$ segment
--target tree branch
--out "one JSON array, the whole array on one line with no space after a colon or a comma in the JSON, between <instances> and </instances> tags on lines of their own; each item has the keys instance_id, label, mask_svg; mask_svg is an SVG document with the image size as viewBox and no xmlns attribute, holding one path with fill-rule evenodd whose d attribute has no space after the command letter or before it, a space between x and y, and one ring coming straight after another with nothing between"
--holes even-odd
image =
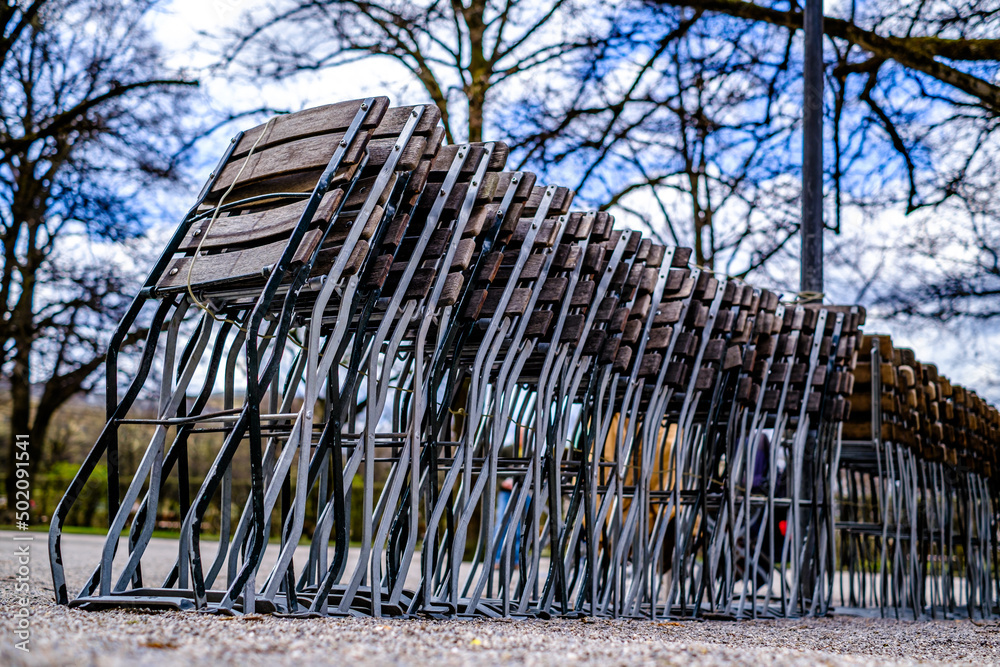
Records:
<instances>
[{"instance_id":1,"label":"tree branch","mask_svg":"<svg viewBox=\"0 0 1000 667\"><path fill-rule=\"evenodd\" d=\"M106 102L123 96L135 90L146 88L164 86L198 86L200 82L180 79L157 79L122 85L114 85L105 93L86 100L63 112L54 116L39 128L18 138L13 138L0 135L0 150L4 151L0 162L6 162L11 155L25 151L31 144L40 139L55 136L87 114L91 110Z\"/></svg>"},{"instance_id":2,"label":"tree branch","mask_svg":"<svg viewBox=\"0 0 1000 667\"><path fill-rule=\"evenodd\" d=\"M985 39L955 40L933 37L886 37L839 18L824 17L824 32L829 36L845 40L862 48L877 57L894 61L905 67L921 72L981 100L985 107L995 114L1000 114L1000 87L937 61L936 57L958 60L1000 60L1000 40ZM648 0L655 4L694 8L717 12L744 19L766 23L794 30L802 29L803 17L801 12L776 10L741 0Z\"/></svg>"}]
</instances>

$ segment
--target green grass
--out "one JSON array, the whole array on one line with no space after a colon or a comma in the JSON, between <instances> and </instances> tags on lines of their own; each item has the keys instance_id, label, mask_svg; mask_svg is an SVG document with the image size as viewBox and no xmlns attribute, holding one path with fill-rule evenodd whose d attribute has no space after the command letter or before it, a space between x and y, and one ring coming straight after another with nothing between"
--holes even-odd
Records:
<instances>
[{"instance_id":1,"label":"green grass","mask_svg":"<svg viewBox=\"0 0 1000 667\"><path fill-rule=\"evenodd\" d=\"M65 526L62 531L67 534L97 535L102 536L107 534L107 528L82 526ZM158 538L179 539L180 531L154 530L152 536ZM36 524L29 527L28 532L47 533L49 529L49 524ZM201 540L205 541L218 540L220 536L216 534L206 534L201 534ZM14 525L0 525L0 531L21 532ZM303 535L299 540L299 544L308 546L312 543L307 536ZM270 537L269 544L279 544L281 539L277 537ZM351 547L360 547L363 542L356 540L350 542ZM126 528L120 535L125 538L130 534Z\"/></svg>"},{"instance_id":2,"label":"green grass","mask_svg":"<svg viewBox=\"0 0 1000 667\"><path fill-rule=\"evenodd\" d=\"M62 531L67 534L99 535L103 536L107 534L107 528L84 526L65 526ZM160 530L154 530L152 535L159 538L178 539L180 536L180 531ZM36 524L29 527L28 532L48 533L49 528L49 524ZM0 525L0 530L4 531L21 532L14 525ZM203 534L202 539L218 539L219 535L207 535ZM129 535L129 532L126 528L121 534L124 538Z\"/></svg>"}]
</instances>

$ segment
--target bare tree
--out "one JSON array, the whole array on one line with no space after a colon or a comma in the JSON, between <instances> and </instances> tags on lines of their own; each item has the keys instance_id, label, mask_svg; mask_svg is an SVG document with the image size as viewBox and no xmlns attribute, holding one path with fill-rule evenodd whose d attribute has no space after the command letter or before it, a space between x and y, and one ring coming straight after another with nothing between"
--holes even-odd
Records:
<instances>
[{"instance_id":1,"label":"bare tree","mask_svg":"<svg viewBox=\"0 0 1000 667\"><path fill-rule=\"evenodd\" d=\"M1000 87L991 82L996 73L996 63L1000 61L1000 40L995 37L1000 18L1000 12L994 4L968 0L953 2L930 2L918 0L904 0L904 2L841 3L847 15L824 17L824 31L827 36L855 49L860 57L852 63L851 72L868 74L888 61L963 92L993 113L1000 113ZM654 3L714 12L754 22L775 25L794 31L802 28L803 18L800 3L793 0L789 9L778 9L743 0L650 0ZM969 67L968 63L993 63L984 71Z\"/></svg>"},{"instance_id":2,"label":"bare tree","mask_svg":"<svg viewBox=\"0 0 1000 667\"><path fill-rule=\"evenodd\" d=\"M571 57L592 47L610 12L604 3L579 0L547 0L539 3L522 0L432 0L418 3L405 0L284 0L262 14L249 12L237 27L229 31L225 62L243 64L253 76L282 79L307 71L327 69L376 57L386 57L403 66L421 85L429 100L440 107L448 141L482 141L493 108L516 101L516 90L543 79Z\"/></svg>"},{"instance_id":3,"label":"bare tree","mask_svg":"<svg viewBox=\"0 0 1000 667\"><path fill-rule=\"evenodd\" d=\"M839 230L844 209L862 209L871 217L878 211L901 209L910 217L914 237L897 249L897 261L908 265L905 274L888 276L890 284L877 290L876 302L891 306L887 313L924 313L933 317L982 316L983 310L1000 313L1000 302L976 277L989 275L999 240L990 233L1000 221L992 196L1000 182L995 168L1000 158L1000 85L1000 10L995 3L915 1L898 2L838 3L824 21L828 85L827 110L832 142L827 161L827 183L833 194L832 228ZM799 37L802 20L800 3L777 7L739 0L649 0L657 6L700 13L707 22L780 30L788 40ZM939 252L956 238L966 239L966 251L957 262L955 253ZM800 70L800 61L792 60L790 71ZM777 53L780 41L775 38L770 49Z\"/></svg>"},{"instance_id":4,"label":"bare tree","mask_svg":"<svg viewBox=\"0 0 1000 667\"><path fill-rule=\"evenodd\" d=\"M670 244L692 246L696 264L742 276L760 267L785 247L797 230L796 189L786 176L797 169L790 148L799 117L787 103L784 91L796 75L789 71L790 45L786 36L783 49L772 49L770 30L738 25L721 26L704 21L701 12L679 12L636 5L618 12L611 32L596 49L587 67L568 72L544 90L530 93L522 118L510 125L525 150L524 159L572 183L586 201L620 212Z\"/></svg>"},{"instance_id":5,"label":"bare tree","mask_svg":"<svg viewBox=\"0 0 1000 667\"><path fill-rule=\"evenodd\" d=\"M100 241L121 241L144 231L146 214L153 206L150 187L178 175L178 151L188 133L181 124L186 112L183 89L196 83L167 72L159 49L146 28L154 0L123 3L112 0L42 0L9 4L2 10L0 129L0 235L4 247L0 275L0 366L11 387L11 434L30 434L34 447L42 448L54 411L74 394L90 388L104 359L106 339L123 308L132 285L113 260L88 258L85 248ZM13 471L13 446L8 442L8 471ZM7 480L8 498L12 497L13 474ZM40 395L32 396L32 385L41 387Z\"/></svg>"},{"instance_id":6,"label":"bare tree","mask_svg":"<svg viewBox=\"0 0 1000 667\"><path fill-rule=\"evenodd\" d=\"M441 110L449 139L482 140L484 124L498 135L514 139L513 164L541 171L549 178L573 184L585 203L616 210L670 243L694 246L697 263L712 267L721 256L725 269L745 274L781 250L797 229L788 183L760 188L788 165L774 161L794 122L769 103L776 99L788 58L764 64L754 42L761 30L737 30L734 44L720 43L698 23L699 14L655 10L638 3L577 3L564 0L528 4L516 0L424 3L289 0L264 15L249 13L229 35L226 64L240 63L252 76L282 79L385 55L402 64ZM639 211L652 200L654 210Z\"/></svg>"}]
</instances>

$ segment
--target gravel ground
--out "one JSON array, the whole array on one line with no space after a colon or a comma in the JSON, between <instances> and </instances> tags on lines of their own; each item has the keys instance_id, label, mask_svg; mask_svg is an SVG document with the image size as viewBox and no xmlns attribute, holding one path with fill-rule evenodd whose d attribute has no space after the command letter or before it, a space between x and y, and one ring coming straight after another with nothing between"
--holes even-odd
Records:
<instances>
[{"instance_id":1,"label":"gravel ground","mask_svg":"<svg viewBox=\"0 0 1000 667\"><path fill-rule=\"evenodd\" d=\"M568 663L614 665L765 665L1000 664L1000 627L961 621L914 622L846 617L771 621L660 622L591 620L453 621L351 619L285 619L255 615L231 618L180 612L148 613L121 610L98 612L72 610L52 604L45 536L37 533L32 544L31 651L27 653L14 649L14 544L11 533L0 533L0 665L115 665L182 664L186 666L237 663L246 666L278 663L352 665L387 664L410 665L559 665ZM94 536L65 536L64 552L80 555L96 550L100 543ZM88 571L81 565L68 564L69 583L79 586ZM170 541L160 541L156 553L171 554Z\"/></svg>"}]
</instances>

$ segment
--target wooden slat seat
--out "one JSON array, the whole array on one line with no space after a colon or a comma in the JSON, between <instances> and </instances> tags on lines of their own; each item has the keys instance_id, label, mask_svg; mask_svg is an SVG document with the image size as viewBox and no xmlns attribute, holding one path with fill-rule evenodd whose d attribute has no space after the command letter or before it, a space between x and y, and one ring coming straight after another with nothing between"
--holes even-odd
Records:
<instances>
[{"instance_id":1,"label":"wooden slat seat","mask_svg":"<svg viewBox=\"0 0 1000 667\"><path fill-rule=\"evenodd\" d=\"M298 222L307 205L305 199L293 203L241 215L227 215L216 218L209 229L210 219L205 219L199 223L193 224L179 247L179 251L193 251L200 247L205 251L221 248L246 246L268 241L281 237L287 237ZM343 191L338 189L329 192L325 195L314 216L313 226L327 223L343 200Z\"/></svg>"},{"instance_id":2,"label":"wooden slat seat","mask_svg":"<svg viewBox=\"0 0 1000 667\"><path fill-rule=\"evenodd\" d=\"M283 240L247 248L194 257L190 255L173 259L157 286L157 293L164 294L186 290L189 284L194 289L200 290L210 285L217 287L249 283L263 283L267 276L267 269L278 262L287 245L287 241ZM315 229L308 232L295 252L291 267L304 263L316 248L320 240L320 231Z\"/></svg>"},{"instance_id":3,"label":"wooden slat seat","mask_svg":"<svg viewBox=\"0 0 1000 667\"><path fill-rule=\"evenodd\" d=\"M387 231L384 246L391 256L378 258L372 265L374 270L365 277L367 286L379 284L387 294L402 288L400 282L413 263L415 268L406 289L405 299L422 299L429 295L440 271L445 274L436 307L454 306L461 296L481 241L478 237L484 230L488 214L496 214L497 189L500 184L499 171L503 169L507 154L507 146L499 143L492 146L482 179L477 181L475 174L479 170L487 148L487 144L472 144L466 153L455 184L445 198L437 224L418 257L413 256L424 230L427 217L440 201L445 176L459 155L458 146L442 146L428 163L432 166L424 172L431 181L413 197L413 207L404 219L397 218ZM440 266L441 260L454 244L454 254L448 266ZM472 188L475 192L471 210L464 212L463 207Z\"/></svg>"}]
</instances>

